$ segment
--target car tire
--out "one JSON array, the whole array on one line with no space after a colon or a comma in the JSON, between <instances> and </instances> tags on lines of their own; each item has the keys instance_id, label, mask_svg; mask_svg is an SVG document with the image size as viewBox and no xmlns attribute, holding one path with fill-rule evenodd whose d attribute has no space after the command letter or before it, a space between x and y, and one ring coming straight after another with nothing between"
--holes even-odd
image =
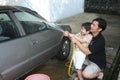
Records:
<instances>
[{"instance_id":1,"label":"car tire","mask_svg":"<svg viewBox=\"0 0 120 80\"><path fill-rule=\"evenodd\" d=\"M68 57L70 53L70 49L71 45L70 39L66 38L64 38L61 43L61 45L58 52L57 57L59 60L66 60Z\"/></svg>"}]
</instances>

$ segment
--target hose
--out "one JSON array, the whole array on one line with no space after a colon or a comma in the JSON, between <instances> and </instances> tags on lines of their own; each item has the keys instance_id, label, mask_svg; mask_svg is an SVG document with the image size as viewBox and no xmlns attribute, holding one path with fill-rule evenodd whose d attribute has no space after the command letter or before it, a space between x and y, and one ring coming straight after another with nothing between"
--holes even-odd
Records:
<instances>
[{"instance_id":1,"label":"hose","mask_svg":"<svg viewBox=\"0 0 120 80\"><path fill-rule=\"evenodd\" d=\"M73 76L71 74L71 72L73 61L74 55L75 45L76 44L72 43L72 53L71 60L67 62L66 62L65 66L68 67L68 75L69 77ZM70 66L68 66L68 65L69 65Z\"/></svg>"}]
</instances>

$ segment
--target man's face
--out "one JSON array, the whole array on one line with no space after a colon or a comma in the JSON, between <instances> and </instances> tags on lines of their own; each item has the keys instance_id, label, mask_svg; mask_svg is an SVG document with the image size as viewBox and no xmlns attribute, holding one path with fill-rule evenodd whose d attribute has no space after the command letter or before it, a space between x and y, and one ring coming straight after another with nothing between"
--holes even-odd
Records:
<instances>
[{"instance_id":1,"label":"man's face","mask_svg":"<svg viewBox=\"0 0 120 80\"><path fill-rule=\"evenodd\" d=\"M97 21L93 21L91 25L91 27L90 31L93 33L97 33L101 30L100 29L98 26L99 23Z\"/></svg>"}]
</instances>

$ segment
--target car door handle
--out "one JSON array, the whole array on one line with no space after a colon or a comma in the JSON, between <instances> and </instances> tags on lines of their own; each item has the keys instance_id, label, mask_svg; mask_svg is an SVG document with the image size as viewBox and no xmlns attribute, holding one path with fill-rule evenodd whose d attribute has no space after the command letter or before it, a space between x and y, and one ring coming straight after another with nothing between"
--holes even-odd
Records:
<instances>
[{"instance_id":1,"label":"car door handle","mask_svg":"<svg viewBox=\"0 0 120 80\"><path fill-rule=\"evenodd\" d=\"M38 41L33 40L32 43L32 45L38 44Z\"/></svg>"}]
</instances>

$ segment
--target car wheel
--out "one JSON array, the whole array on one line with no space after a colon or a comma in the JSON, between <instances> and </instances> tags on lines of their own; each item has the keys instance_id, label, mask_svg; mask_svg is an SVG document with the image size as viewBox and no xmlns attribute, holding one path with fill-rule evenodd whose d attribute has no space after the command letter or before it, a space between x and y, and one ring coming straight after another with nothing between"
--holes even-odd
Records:
<instances>
[{"instance_id":1,"label":"car wheel","mask_svg":"<svg viewBox=\"0 0 120 80\"><path fill-rule=\"evenodd\" d=\"M62 41L59 51L57 55L57 58L60 60L64 60L68 58L66 57L68 57L70 53L70 49L71 45L70 44L70 40L68 38L64 38Z\"/></svg>"}]
</instances>

